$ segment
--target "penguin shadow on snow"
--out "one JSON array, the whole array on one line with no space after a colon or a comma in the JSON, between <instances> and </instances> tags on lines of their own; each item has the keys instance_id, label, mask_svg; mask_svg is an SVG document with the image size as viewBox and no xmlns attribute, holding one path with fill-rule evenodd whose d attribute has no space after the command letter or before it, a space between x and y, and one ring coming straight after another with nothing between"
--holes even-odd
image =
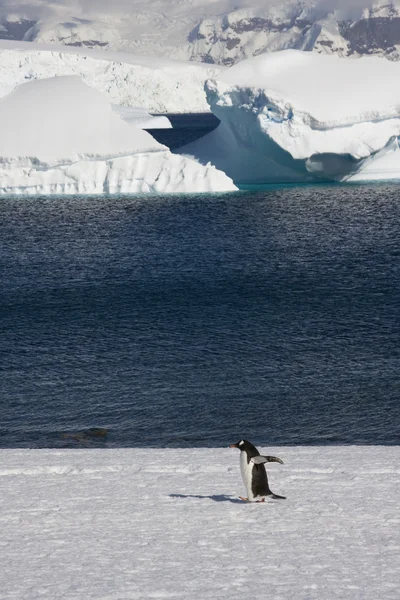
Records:
<instances>
[{"instance_id":1,"label":"penguin shadow on snow","mask_svg":"<svg viewBox=\"0 0 400 600\"><path fill-rule=\"evenodd\" d=\"M238 498L234 498L227 495L202 495L180 494L169 494L169 498L186 498L203 499L207 499L211 500L215 502L227 502L243 504L244 502Z\"/></svg>"}]
</instances>

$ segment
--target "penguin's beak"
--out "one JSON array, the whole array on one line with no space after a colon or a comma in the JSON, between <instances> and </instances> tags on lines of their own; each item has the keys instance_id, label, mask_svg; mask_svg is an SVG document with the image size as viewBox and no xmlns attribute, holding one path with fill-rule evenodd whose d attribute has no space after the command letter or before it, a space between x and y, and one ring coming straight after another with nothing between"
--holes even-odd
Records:
<instances>
[{"instance_id":1,"label":"penguin's beak","mask_svg":"<svg viewBox=\"0 0 400 600\"><path fill-rule=\"evenodd\" d=\"M238 448L238 444L236 443L237 444L232 444L228 447L231 448Z\"/></svg>"}]
</instances>

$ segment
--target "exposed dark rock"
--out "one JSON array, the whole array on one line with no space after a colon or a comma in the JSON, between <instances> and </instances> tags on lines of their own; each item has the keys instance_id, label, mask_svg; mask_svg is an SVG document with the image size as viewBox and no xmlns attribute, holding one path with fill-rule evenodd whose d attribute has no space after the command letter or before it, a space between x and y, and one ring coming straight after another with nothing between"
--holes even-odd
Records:
<instances>
[{"instance_id":1,"label":"exposed dark rock","mask_svg":"<svg viewBox=\"0 0 400 600\"><path fill-rule=\"evenodd\" d=\"M381 18L379 17L368 19L363 19L354 23L347 21L339 23L339 29L342 36L348 41L350 53L366 54L375 53L381 50L386 52L392 50L395 45L400 43L400 17Z\"/></svg>"},{"instance_id":2,"label":"exposed dark rock","mask_svg":"<svg viewBox=\"0 0 400 600\"><path fill-rule=\"evenodd\" d=\"M198 55L198 58L196 55L196 62L199 60L204 63L211 64L215 64L215 61L212 56L211 56L207 54L205 55Z\"/></svg>"},{"instance_id":3,"label":"exposed dark rock","mask_svg":"<svg viewBox=\"0 0 400 600\"><path fill-rule=\"evenodd\" d=\"M86 40L88 41L83 41L71 42L69 43L63 42L65 46L94 48L98 46L103 47L107 46L109 42L102 42L95 40Z\"/></svg>"},{"instance_id":4,"label":"exposed dark rock","mask_svg":"<svg viewBox=\"0 0 400 600\"><path fill-rule=\"evenodd\" d=\"M220 64L223 66L229 67L234 65L237 61L237 58L236 60L233 58L224 58L221 62Z\"/></svg>"},{"instance_id":5,"label":"exposed dark rock","mask_svg":"<svg viewBox=\"0 0 400 600\"><path fill-rule=\"evenodd\" d=\"M206 37L202 34L199 32L200 26L200 24L197 25L191 30L188 36L188 41L191 43L195 42L197 40L206 39Z\"/></svg>"},{"instance_id":6,"label":"exposed dark rock","mask_svg":"<svg viewBox=\"0 0 400 600\"><path fill-rule=\"evenodd\" d=\"M226 46L228 50L230 50L237 46L241 42L240 38L229 38L226 43Z\"/></svg>"},{"instance_id":7,"label":"exposed dark rock","mask_svg":"<svg viewBox=\"0 0 400 600\"><path fill-rule=\"evenodd\" d=\"M240 34L246 32L260 32L264 31L269 32L281 32L289 30L295 27L302 29L304 34L312 25L312 23L303 19L298 19L295 17L284 23L275 23L271 20L258 17L244 19L235 23L230 24L230 27L235 33Z\"/></svg>"},{"instance_id":8,"label":"exposed dark rock","mask_svg":"<svg viewBox=\"0 0 400 600\"><path fill-rule=\"evenodd\" d=\"M251 18L242 20L235 23L230 24L230 27L235 33L240 34L246 32L276 31L282 31L288 25L276 25L270 20L257 17Z\"/></svg>"},{"instance_id":9,"label":"exposed dark rock","mask_svg":"<svg viewBox=\"0 0 400 600\"><path fill-rule=\"evenodd\" d=\"M106 441L108 430L105 428L91 428L86 430L75 432L65 432L61 433L61 438L65 440L70 440L78 443L84 446L90 446L91 443L95 441Z\"/></svg>"}]
</instances>

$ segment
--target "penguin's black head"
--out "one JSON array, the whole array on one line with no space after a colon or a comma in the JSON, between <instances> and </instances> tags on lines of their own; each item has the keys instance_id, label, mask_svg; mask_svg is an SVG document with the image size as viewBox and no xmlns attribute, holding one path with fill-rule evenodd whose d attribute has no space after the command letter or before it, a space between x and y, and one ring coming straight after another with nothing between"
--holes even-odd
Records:
<instances>
[{"instance_id":1,"label":"penguin's black head","mask_svg":"<svg viewBox=\"0 0 400 600\"><path fill-rule=\"evenodd\" d=\"M249 441L243 439L241 440L235 444L232 444L228 447L233 448L237 448L245 452L257 450L255 448Z\"/></svg>"}]
</instances>

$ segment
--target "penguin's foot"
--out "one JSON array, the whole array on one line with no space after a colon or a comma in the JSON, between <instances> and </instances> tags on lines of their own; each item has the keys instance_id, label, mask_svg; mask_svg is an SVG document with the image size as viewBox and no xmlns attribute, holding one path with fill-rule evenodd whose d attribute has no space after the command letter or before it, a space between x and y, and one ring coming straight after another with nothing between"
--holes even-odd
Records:
<instances>
[{"instance_id":1,"label":"penguin's foot","mask_svg":"<svg viewBox=\"0 0 400 600\"><path fill-rule=\"evenodd\" d=\"M251 502L247 497L242 497L240 496L239 498L244 501L249 502ZM260 503L261 502L265 502L265 498L264 498L260 500L256 500L252 502L254 502Z\"/></svg>"}]
</instances>

